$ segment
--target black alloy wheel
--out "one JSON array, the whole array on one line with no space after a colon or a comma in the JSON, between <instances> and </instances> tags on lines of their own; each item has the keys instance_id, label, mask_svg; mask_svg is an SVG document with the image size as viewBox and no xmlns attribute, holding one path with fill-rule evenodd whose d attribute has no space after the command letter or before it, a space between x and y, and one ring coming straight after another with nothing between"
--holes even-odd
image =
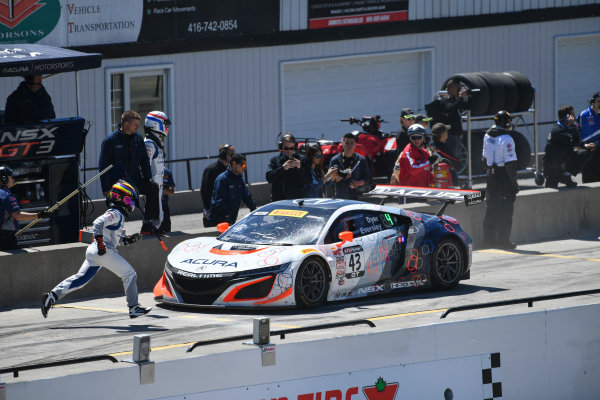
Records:
<instances>
[{"instance_id":1,"label":"black alloy wheel","mask_svg":"<svg viewBox=\"0 0 600 400\"><path fill-rule=\"evenodd\" d=\"M457 286L466 266L466 257L462 247L456 239L450 238L443 238L438 244L434 252L432 261L431 274L433 285L439 289L451 289Z\"/></svg>"},{"instance_id":2,"label":"black alloy wheel","mask_svg":"<svg viewBox=\"0 0 600 400\"><path fill-rule=\"evenodd\" d=\"M323 262L318 258L313 257L304 261L297 272L295 286L295 294L296 304L301 307L310 308L315 307L321 304L326 300L329 284L328 275Z\"/></svg>"}]
</instances>

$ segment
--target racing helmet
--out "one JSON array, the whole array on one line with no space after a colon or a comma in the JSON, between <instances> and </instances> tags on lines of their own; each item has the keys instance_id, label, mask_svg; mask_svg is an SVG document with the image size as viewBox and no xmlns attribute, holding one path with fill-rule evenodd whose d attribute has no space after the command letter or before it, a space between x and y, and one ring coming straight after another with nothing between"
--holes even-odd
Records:
<instances>
[{"instance_id":1,"label":"racing helmet","mask_svg":"<svg viewBox=\"0 0 600 400\"><path fill-rule=\"evenodd\" d=\"M138 201L138 196L134 187L124 180L120 180L111 187L109 194L109 201L113 206L122 210L128 215L135 209L135 205Z\"/></svg>"},{"instance_id":2,"label":"racing helmet","mask_svg":"<svg viewBox=\"0 0 600 400\"><path fill-rule=\"evenodd\" d=\"M14 176L14 174L13 170L9 167L5 165L1 166L0 167L0 181L3 185L7 185L8 183L8 179L10 176Z\"/></svg>"},{"instance_id":3,"label":"racing helmet","mask_svg":"<svg viewBox=\"0 0 600 400\"><path fill-rule=\"evenodd\" d=\"M407 136L408 134L409 138L414 135L419 135L425 137L427 132L426 131L426 130L422 125L418 124L413 124L408 128L407 132Z\"/></svg>"},{"instance_id":4,"label":"racing helmet","mask_svg":"<svg viewBox=\"0 0 600 400\"><path fill-rule=\"evenodd\" d=\"M145 129L150 131L163 137L167 136L169 132L169 128L168 127L172 124L168 117L164 112L158 111L152 111L147 114L144 124Z\"/></svg>"},{"instance_id":5,"label":"racing helmet","mask_svg":"<svg viewBox=\"0 0 600 400\"><path fill-rule=\"evenodd\" d=\"M509 130L512 128L512 118L508 112L504 110L501 110L496 113L494 117L495 126Z\"/></svg>"}]
</instances>

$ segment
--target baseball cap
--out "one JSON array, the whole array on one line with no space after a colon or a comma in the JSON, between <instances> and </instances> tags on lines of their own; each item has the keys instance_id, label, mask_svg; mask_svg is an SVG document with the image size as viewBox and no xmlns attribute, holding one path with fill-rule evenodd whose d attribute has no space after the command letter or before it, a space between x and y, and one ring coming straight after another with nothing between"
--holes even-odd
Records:
<instances>
[{"instance_id":1,"label":"baseball cap","mask_svg":"<svg viewBox=\"0 0 600 400\"><path fill-rule=\"evenodd\" d=\"M414 117L414 114L412 109L410 108L403 108L401 111L401 118L403 118L407 116L411 116Z\"/></svg>"},{"instance_id":2,"label":"baseball cap","mask_svg":"<svg viewBox=\"0 0 600 400\"><path fill-rule=\"evenodd\" d=\"M415 117L415 123L419 123L423 121L428 122L432 120L433 118L425 116L426 115L421 114L417 114Z\"/></svg>"},{"instance_id":3,"label":"baseball cap","mask_svg":"<svg viewBox=\"0 0 600 400\"><path fill-rule=\"evenodd\" d=\"M447 131L451 129L451 127L450 125L446 125L442 123L436 123L431 129L431 133L434 135L441 134L442 132Z\"/></svg>"}]
</instances>

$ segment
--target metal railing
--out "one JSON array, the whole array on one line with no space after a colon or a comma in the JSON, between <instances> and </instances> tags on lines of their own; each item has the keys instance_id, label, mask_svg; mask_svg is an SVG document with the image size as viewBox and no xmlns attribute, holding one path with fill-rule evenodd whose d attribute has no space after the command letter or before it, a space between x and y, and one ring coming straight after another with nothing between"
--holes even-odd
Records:
<instances>
[{"instance_id":1,"label":"metal railing","mask_svg":"<svg viewBox=\"0 0 600 400\"><path fill-rule=\"evenodd\" d=\"M316 325L307 327L296 328L274 331L270 331L269 336L275 336L279 335L281 339L285 339L285 335L287 334L327 329L357 325L367 325L371 327L376 327L376 325L371 321L364 319L360 320L356 320L341 322ZM222 343L235 341L253 339L253 333L248 335L242 335L196 342L189 346L186 352L192 352L197 347Z\"/></svg>"},{"instance_id":2,"label":"metal railing","mask_svg":"<svg viewBox=\"0 0 600 400\"><path fill-rule=\"evenodd\" d=\"M532 307L534 302L570 297L587 295L600 293L600 289L594 289L592 290L580 291L538 296L492 302L453 307L449 308L441 315L441 319L445 318L449 313L477 309L497 307L516 304L527 303L528 307Z\"/></svg>"},{"instance_id":3,"label":"metal railing","mask_svg":"<svg viewBox=\"0 0 600 400\"><path fill-rule=\"evenodd\" d=\"M97 356L93 356L69 359L62 360L51 362L23 365L0 369L0 375L7 373L13 373L13 377L18 377L20 371L39 369L74 364L84 363L102 360L108 360L114 363L120 362L114 357L109 355L99 355Z\"/></svg>"},{"instance_id":4,"label":"metal railing","mask_svg":"<svg viewBox=\"0 0 600 400\"><path fill-rule=\"evenodd\" d=\"M186 163L187 181L188 190L194 191L192 183L193 178L192 174L191 163L199 161L215 160L220 157L217 155L208 155L204 156L185 158L170 160L165 160L165 164ZM276 153L280 150L275 149L273 150L265 150L249 152L243 152L244 156L249 156ZM555 121L548 121L535 124L536 123L524 123L518 126L533 126L548 125L556 123ZM484 116L480 117L471 117L472 121L489 119L493 118L493 116ZM86 172L89 171L97 171L98 167L89 167L87 168L83 168L80 170ZM528 112L516 113L512 114L516 116L524 115L533 112L528 110ZM244 170L246 183L248 183L247 171ZM470 165L470 159L471 153L469 148L468 155ZM472 180L473 176L472 173L470 179L467 174L466 178ZM537 153L537 144L535 146L534 153ZM468 127L470 125L470 121L466 119ZM467 133L469 136L469 127ZM533 139L537 143L537 139Z\"/></svg>"}]
</instances>

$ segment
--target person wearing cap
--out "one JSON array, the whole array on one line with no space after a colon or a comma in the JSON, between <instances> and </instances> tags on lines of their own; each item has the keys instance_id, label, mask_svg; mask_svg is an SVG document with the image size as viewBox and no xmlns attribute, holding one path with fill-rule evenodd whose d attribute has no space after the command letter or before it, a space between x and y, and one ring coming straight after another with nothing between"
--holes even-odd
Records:
<instances>
[{"instance_id":1,"label":"person wearing cap","mask_svg":"<svg viewBox=\"0 0 600 400\"><path fill-rule=\"evenodd\" d=\"M42 74L24 76L24 80L18 87L7 99L5 109L5 122L11 124L27 124L49 119L54 119L56 116L50 95L48 93L42 84Z\"/></svg>"},{"instance_id":2,"label":"person wearing cap","mask_svg":"<svg viewBox=\"0 0 600 400\"><path fill-rule=\"evenodd\" d=\"M448 130L449 136L447 143L450 150L453 154L459 154L459 150L461 143L463 133L461 115L462 112L471 108L471 98L467 89L461 85L460 81L452 79L446 84L447 96L440 100L440 120L438 121L451 126Z\"/></svg>"},{"instance_id":3,"label":"person wearing cap","mask_svg":"<svg viewBox=\"0 0 600 400\"><path fill-rule=\"evenodd\" d=\"M416 114L415 117L414 123L422 125L425 129L427 131L428 131L430 120L431 122L432 118L427 116L423 114Z\"/></svg>"},{"instance_id":4,"label":"person wearing cap","mask_svg":"<svg viewBox=\"0 0 600 400\"><path fill-rule=\"evenodd\" d=\"M437 153L446 160L444 161L449 164L450 168L450 172L452 177L452 181L454 185L458 185L458 176L456 170L456 164L460 161L450 151L447 144L449 126L442 123L436 123L431 130L433 142L432 147L433 152Z\"/></svg>"},{"instance_id":5,"label":"person wearing cap","mask_svg":"<svg viewBox=\"0 0 600 400\"><path fill-rule=\"evenodd\" d=\"M21 211L17 200L10 190L16 183L13 170L9 167L4 165L0 167L0 251L17 249L17 240L15 234L18 228L18 221L30 221L39 218L46 218L51 214L46 210L37 213L33 213Z\"/></svg>"},{"instance_id":6,"label":"person wearing cap","mask_svg":"<svg viewBox=\"0 0 600 400\"><path fill-rule=\"evenodd\" d=\"M390 183L402 186L423 187L429 187L429 184L433 182L433 177L431 169L431 164L435 161L430 152L425 148L424 143L426 135L426 130L421 124L412 124L407 132L410 142L403 150L396 163L394 174ZM397 176L397 182L393 179Z\"/></svg>"},{"instance_id":7,"label":"person wearing cap","mask_svg":"<svg viewBox=\"0 0 600 400\"><path fill-rule=\"evenodd\" d=\"M592 159L584 167L582 173L582 180L584 183L591 182L600 181L600 152L596 151L600 143L600 92L596 92L589 101L589 107L580 113L579 119L580 125L580 139L584 144L593 143L595 146Z\"/></svg>"},{"instance_id":8,"label":"person wearing cap","mask_svg":"<svg viewBox=\"0 0 600 400\"><path fill-rule=\"evenodd\" d=\"M399 156L405 147L409 144L409 140L407 135L407 131L410 126L415 122L415 116L411 108L404 108L401 110L400 121L400 130L397 131L396 138L397 154Z\"/></svg>"}]
</instances>

